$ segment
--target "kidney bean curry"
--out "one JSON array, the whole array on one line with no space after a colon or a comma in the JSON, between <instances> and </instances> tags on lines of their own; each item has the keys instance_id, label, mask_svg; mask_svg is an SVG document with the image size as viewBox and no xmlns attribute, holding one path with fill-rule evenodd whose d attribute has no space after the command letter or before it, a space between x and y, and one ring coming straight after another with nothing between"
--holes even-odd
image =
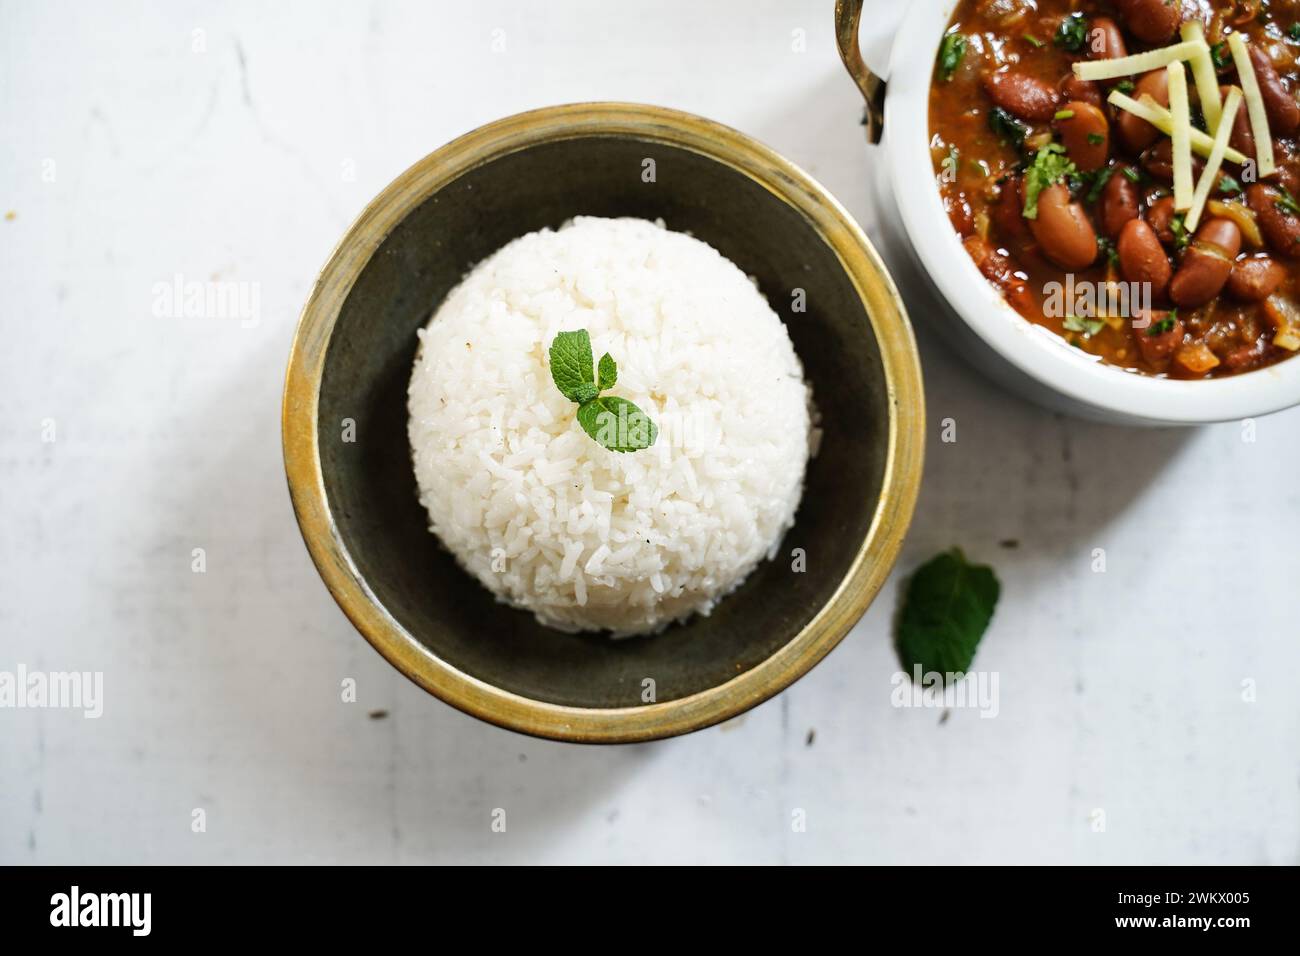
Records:
<instances>
[{"instance_id":1,"label":"kidney bean curry","mask_svg":"<svg viewBox=\"0 0 1300 956\"><path fill-rule=\"evenodd\" d=\"M1144 374L1189 379L1227 376L1265 367L1294 355L1300 344L1300 110L1294 91L1300 78L1300 0L961 0L940 46L930 96L931 146L942 202L972 261L1017 312L1106 363Z\"/></svg>"}]
</instances>

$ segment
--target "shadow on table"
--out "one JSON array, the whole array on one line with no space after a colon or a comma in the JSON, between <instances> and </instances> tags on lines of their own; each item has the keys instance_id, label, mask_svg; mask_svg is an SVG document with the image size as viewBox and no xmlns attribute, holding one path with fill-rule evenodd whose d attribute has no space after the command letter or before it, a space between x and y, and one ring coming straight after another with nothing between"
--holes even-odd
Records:
<instances>
[{"instance_id":1,"label":"shadow on table","mask_svg":"<svg viewBox=\"0 0 1300 956\"><path fill-rule=\"evenodd\" d=\"M316 574L294 521L282 467L279 422L283 354L268 346L246 365L242 379L231 381L219 400L189 418L188 426L215 436L207 456L221 467L157 475L159 536L188 557L192 544L205 550L206 572L195 575L187 565L164 582L184 609L184 627L174 638L192 645L180 667L191 667L187 704L204 726L210 768L193 799L239 834L221 852L237 859L400 861L521 859L573 825L618 814L614 801L622 782L639 773L655 746L587 747L538 740L489 726L435 700L389 666L350 625ZM344 681L355 681L355 703L343 701ZM214 826L208 845L217 850L222 838ZM503 818L510 840L493 830Z\"/></svg>"},{"instance_id":2,"label":"shadow on table","mask_svg":"<svg viewBox=\"0 0 1300 956\"><path fill-rule=\"evenodd\" d=\"M809 88L792 92L788 102L771 104L770 118L752 132L810 171L857 218L885 260L907 304L920 346L927 405L927 444L924 483L907 546L919 553L959 543L982 555L1003 541L1040 554L1065 552L1088 545L1138 498L1158 491L1161 472L1195 434L1195 429L1128 428L1090 423L1047 411L1001 389L966 363L928 328L926 314L940 305L907 251L906 240L885 176L883 150L868 145L860 124L863 103L839 64L828 59ZM931 188L928 175L918 178L917 188ZM953 424L944 442L945 418Z\"/></svg>"},{"instance_id":3,"label":"shadow on table","mask_svg":"<svg viewBox=\"0 0 1300 956\"><path fill-rule=\"evenodd\" d=\"M283 342L251 350L243 375L187 424L210 435L207 470L182 469L153 476L159 537L168 548L206 548L206 573L172 572L166 582L185 619L174 639L192 644L191 654L176 663L193 714L208 727L201 744L211 750L193 798L211 807L239 842L222 849L228 859L352 861L526 860L576 828L614 822L622 789L674 747L691 747L695 741L603 748L568 745L522 737L464 716L410 684L365 643L335 606L311 564L292 516L282 468L278 415L284 358ZM1065 419L1006 395L919 328L928 406L926 475L901 570L939 549L959 543L980 560L1015 542L1015 564L1065 554L1084 555L1136 498L1156 491L1160 474L1192 432L1108 427ZM794 98L765 129L752 130L824 180L854 214L870 222L867 150L857 123L859 108L837 69ZM944 418L955 420L956 442L941 440ZM357 702L343 702L341 687L355 680ZM202 852L223 846L215 827ZM492 828L504 819L507 837Z\"/></svg>"}]
</instances>

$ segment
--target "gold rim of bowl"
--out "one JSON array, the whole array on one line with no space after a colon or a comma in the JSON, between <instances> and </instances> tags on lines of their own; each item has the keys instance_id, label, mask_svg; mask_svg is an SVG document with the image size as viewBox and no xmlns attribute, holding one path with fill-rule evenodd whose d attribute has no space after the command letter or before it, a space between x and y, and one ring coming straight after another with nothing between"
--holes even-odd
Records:
<instances>
[{"instance_id":1,"label":"gold rim of bowl","mask_svg":"<svg viewBox=\"0 0 1300 956\"><path fill-rule=\"evenodd\" d=\"M458 709L499 726L537 736L575 742L608 743L645 741L682 734L726 720L764 701L793 683L832 650L866 611L893 566L914 510L923 463L924 400L917 349L902 301L875 250L847 212L810 176L769 148L735 130L691 114L654 106L624 103L581 103L547 108L511 116L474 130L420 160L380 193L347 231L320 273L300 317L290 353L282 409L285 468L294 508L308 550L331 594L357 629L388 661L418 685ZM880 349L888 396L887 456L881 494L868 532L836 592L795 637L760 664L719 685L683 698L626 708L588 709L534 700L491 685L457 669L420 644L382 606L358 572L337 533L325 491L318 441L319 390L327 347L343 302L372 254L404 217L440 188L481 163L538 144L576 138L613 136L665 144L702 154L749 178L808 220L836 254L861 299Z\"/></svg>"}]
</instances>

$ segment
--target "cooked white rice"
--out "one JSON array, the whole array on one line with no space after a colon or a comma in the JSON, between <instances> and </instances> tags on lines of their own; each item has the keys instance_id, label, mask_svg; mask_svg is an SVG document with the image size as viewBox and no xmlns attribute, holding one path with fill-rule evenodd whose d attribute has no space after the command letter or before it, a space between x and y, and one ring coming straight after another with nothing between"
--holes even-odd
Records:
<instances>
[{"instance_id":1,"label":"cooked white rice","mask_svg":"<svg viewBox=\"0 0 1300 956\"><path fill-rule=\"evenodd\" d=\"M612 630L617 636L654 631L696 612L706 614L764 558L774 556L798 506L810 444L810 394L785 326L745 274L706 243L642 219L577 218L560 229L523 235L481 263L444 300L423 331L409 389L409 433L420 496L434 531L462 565L501 600L533 612L541 623L565 630ZM652 448L628 453L608 451L586 434L575 419L577 406L559 393L550 374L548 349L557 332L588 329L596 358L609 351L619 367L615 394L638 404L661 429Z\"/></svg>"}]
</instances>

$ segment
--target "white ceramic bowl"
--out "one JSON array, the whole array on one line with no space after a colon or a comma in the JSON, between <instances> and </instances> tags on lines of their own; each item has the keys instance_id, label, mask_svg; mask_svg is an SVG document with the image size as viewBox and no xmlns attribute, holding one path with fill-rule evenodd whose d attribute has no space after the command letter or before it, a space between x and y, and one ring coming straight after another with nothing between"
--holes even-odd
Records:
<instances>
[{"instance_id":1,"label":"white ceramic bowl","mask_svg":"<svg viewBox=\"0 0 1300 956\"><path fill-rule=\"evenodd\" d=\"M945 335L968 359L1005 386L1045 406L1082 417L1125 424L1186 425L1255 417L1300 404L1300 356L1241 375L1209 380L1178 381L1137 374L1103 364L1017 314L976 269L944 211L934 177L929 145L929 88L938 45L957 4L955 0L911 0L893 44L884 99L883 144L893 193L913 252L952 310L933 315Z\"/></svg>"}]
</instances>

